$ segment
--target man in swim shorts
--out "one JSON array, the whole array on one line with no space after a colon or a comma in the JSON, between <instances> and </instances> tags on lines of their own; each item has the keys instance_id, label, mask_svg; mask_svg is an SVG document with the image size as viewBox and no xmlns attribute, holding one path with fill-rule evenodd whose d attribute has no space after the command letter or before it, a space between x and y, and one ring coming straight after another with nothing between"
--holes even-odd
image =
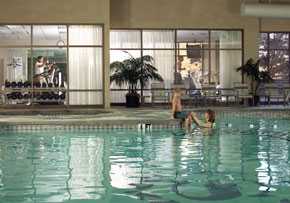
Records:
<instances>
[{"instance_id":1,"label":"man in swim shorts","mask_svg":"<svg viewBox=\"0 0 290 203\"><path fill-rule=\"evenodd\" d=\"M188 121L191 117L191 112L184 111L182 110L181 97L181 90L178 88L177 87L174 91L172 101L172 117L176 119L180 119L182 120L182 124L183 126L187 126L191 125L191 120L190 122Z\"/></svg>"}]
</instances>

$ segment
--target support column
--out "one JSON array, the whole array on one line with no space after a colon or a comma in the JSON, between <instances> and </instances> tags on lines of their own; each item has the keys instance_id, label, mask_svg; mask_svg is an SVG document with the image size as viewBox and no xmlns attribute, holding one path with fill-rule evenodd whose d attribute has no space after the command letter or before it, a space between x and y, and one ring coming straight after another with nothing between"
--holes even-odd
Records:
<instances>
[{"instance_id":1,"label":"support column","mask_svg":"<svg viewBox=\"0 0 290 203\"><path fill-rule=\"evenodd\" d=\"M104 34L103 38L104 42L104 50L103 57L104 61L103 77L103 105L105 109L109 109L110 107L110 13L110 1L107 1L106 4L106 9L108 12L107 11L106 21L104 25Z\"/></svg>"},{"instance_id":2,"label":"support column","mask_svg":"<svg viewBox=\"0 0 290 203\"><path fill-rule=\"evenodd\" d=\"M258 59L259 55L258 52L259 48L260 36L259 30L258 19L257 22L252 26L245 28L244 33L244 62L248 60L249 58Z\"/></svg>"}]
</instances>

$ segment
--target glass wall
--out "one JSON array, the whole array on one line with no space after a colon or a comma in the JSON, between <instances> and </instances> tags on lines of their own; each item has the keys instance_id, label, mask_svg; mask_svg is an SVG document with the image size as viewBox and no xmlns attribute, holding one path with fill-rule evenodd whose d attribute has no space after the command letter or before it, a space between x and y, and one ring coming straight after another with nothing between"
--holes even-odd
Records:
<instances>
[{"instance_id":1,"label":"glass wall","mask_svg":"<svg viewBox=\"0 0 290 203\"><path fill-rule=\"evenodd\" d=\"M288 83L290 80L290 76L289 71L290 67L289 60L290 48L289 35L290 33L272 32L263 32L265 33L261 33L261 39L259 48L260 66L261 69L268 70L275 81L283 82Z\"/></svg>"},{"instance_id":2,"label":"glass wall","mask_svg":"<svg viewBox=\"0 0 290 203\"><path fill-rule=\"evenodd\" d=\"M193 30L157 29L153 30L147 29L132 29L130 30L111 30L110 37L110 62L118 61L122 61L132 56L137 57L148 55L152 56L154 60L153 64L157 69L159 74L163 77L165 88L171 88L174 82L182 82L190 78L190 88L201 88L203 84L210 84L219 85L224 88L230 88L234 82L241 82L241 75L237 73L235 69L241 65L242 61L243 48L242 43L242 30ZM120 87L111 83L111 99L112 103L123 103L125 100L125 95L127 91L125 86ZM145 92L150 92L150 83L148 83ZM182 81L177 80L181 78Z\"/></svg>"},{"instance_id":3,"label":"glass wall","mask_svg":"<svg viewBox=\"0 0 290 203\"><path fill-rule=\"evenodd\" d=\"M153 64L157 69L159 74L163 77L165 85L165 88L170 88L174 80L175 62L175 34L173 30L145 30L142 32L142 36L143 42L142 40L143 50L143 55L148 55L152 56L154 60ZM150 84L148 84L147 88L150 88Z\"/></svg>"},{"instance_id":4,"label":"glass wall","mask_svg":"<svg viewBox=\"0 0 290 203\"><path fill-rule=\"evenodd\" d=\"M177 47L178 51L177 60L177 71L181 73L182 78L192 78L193 82L191 86L193 88L201 88L205 84L213 84L218 85L223 88L230 88L234 82L241 82L241 75L236 73L235 69L241 65L242 59L242 31L238 30L236 31L212 30L177 30Z\"/></svg>"},{"instance_id":5,"label":"glass wall","mask_svg":"<svg viewBox=\"0 0 290 203\"><path fill-rule=\"evenodd\" d=\"M75 25L73 26L69 26L69 74L70 76L69 81L69 85L71 92L69 96L70 100L70 104L77 105L83 105L102 104L102 88L103 68L102 27L94 26L90 25L84 26L79 26Z\"/></svg>"},{"instance_id":6,"label":"glass wall","mask_svg":"<svg viewBox=\"0 0 290 203\"><path fill-rule=\"evenodd\" d=\"M158 69L158 73L164 78L165 88L170 88L174 80L175 64L175 34L174 30L112 30L110 34L110 44L111 48L110 55L110 62L118 61L122 61L131 57L139 57L143 56L148 55L152 56L154 60L152 65ZM121 103L125 102L125 96L127 92L127 87L125 86L120 87L113 83L111 85L111 101L114 103ZM149 94L151 84L149 81L144 88L144 95Z\"/></svg>"},{"instance_id":7,"label":"glass wall","mask_svg":"<svg viewBox=\"0 0 290 203\"><path fill-rule=\"evenodd\" d=\"M25 104L29 105L40 104L57 104L80 105L99 105L103 104L103 87L102 83L103 73L103 34L102 26L96 25L0 25L0 83L6 94L3 96L2 101L7 104ZM27 94L26 98L23 94Z\"/></svg>"},{"instance_id":8,"label":"glass wall","mask_svg":"<svg viewBox=\"0 0 290 203\"><path fill-rule=\"evenodd\" d=\"M135 58L141 57L141 34L139 30L114 30L110 32L110 63L114 62L115 61L123 61L130 58L131 57L137 57ZM117 84L112 83L110 87L111 87L111 99L112 103L124 103L125 101L125 96L127 92L127 87L126 85L120 86L115 85Z\"/></svg>"}]
</instances>

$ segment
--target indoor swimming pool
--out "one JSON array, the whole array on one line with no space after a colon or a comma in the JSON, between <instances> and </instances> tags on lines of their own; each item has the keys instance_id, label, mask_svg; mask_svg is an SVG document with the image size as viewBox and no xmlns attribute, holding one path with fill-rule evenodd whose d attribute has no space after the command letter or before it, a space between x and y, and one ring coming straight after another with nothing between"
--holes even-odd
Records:
<instances>
[{"instance_id":1,"label":"indoor swimming pool","mask_svg":"<svg viewBox=\"0 0 290 203\"><path fill-rule=\"evenodd\" d=\"M290 203L290 144L290 120L282 118L257 118L231 115L218 117L215 127L211 132L195 128L191 134L178 129L124 130L88 130L84 129L69 131L49 131L33 130L20 132L2 131L0 137L0 203L55 203L63 202L68 203L117 202L122 203L141 202L164 203L209 202L229 202Z\"/></svg>"}]
</instances>

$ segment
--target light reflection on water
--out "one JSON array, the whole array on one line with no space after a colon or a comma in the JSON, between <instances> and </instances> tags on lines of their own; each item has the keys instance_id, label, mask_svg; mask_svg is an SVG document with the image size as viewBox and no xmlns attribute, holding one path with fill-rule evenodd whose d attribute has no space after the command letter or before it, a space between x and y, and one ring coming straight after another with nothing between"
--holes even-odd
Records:
<instances>
[{"instance_id":1,"label":"light reflection on water","mask_svg":"<svg viewBox=\"0 0 290 203\"><path fill-rule=\"evenodd\" d=\"M197 129L193 134L187 134L180 130L166 130L147 133L132 131L99 131L59 132L5 133L0 136L0 202L85 202L85 200L92 200L100 202L138 202L144 200L150 202L190 202L194 201L209 202L217 200L224 202L274 202L287 201L290 184L289 141L288 139L289 130L288 120L280 120L276 121L264 119L223 118L218 121L216 129L209 136L202 136L203 132ZM274 122L278 128L272 128ZM250 129L249 124L255 126ZM230 121L231 125L227 125Z\"/></svg>"}]
</instances>

